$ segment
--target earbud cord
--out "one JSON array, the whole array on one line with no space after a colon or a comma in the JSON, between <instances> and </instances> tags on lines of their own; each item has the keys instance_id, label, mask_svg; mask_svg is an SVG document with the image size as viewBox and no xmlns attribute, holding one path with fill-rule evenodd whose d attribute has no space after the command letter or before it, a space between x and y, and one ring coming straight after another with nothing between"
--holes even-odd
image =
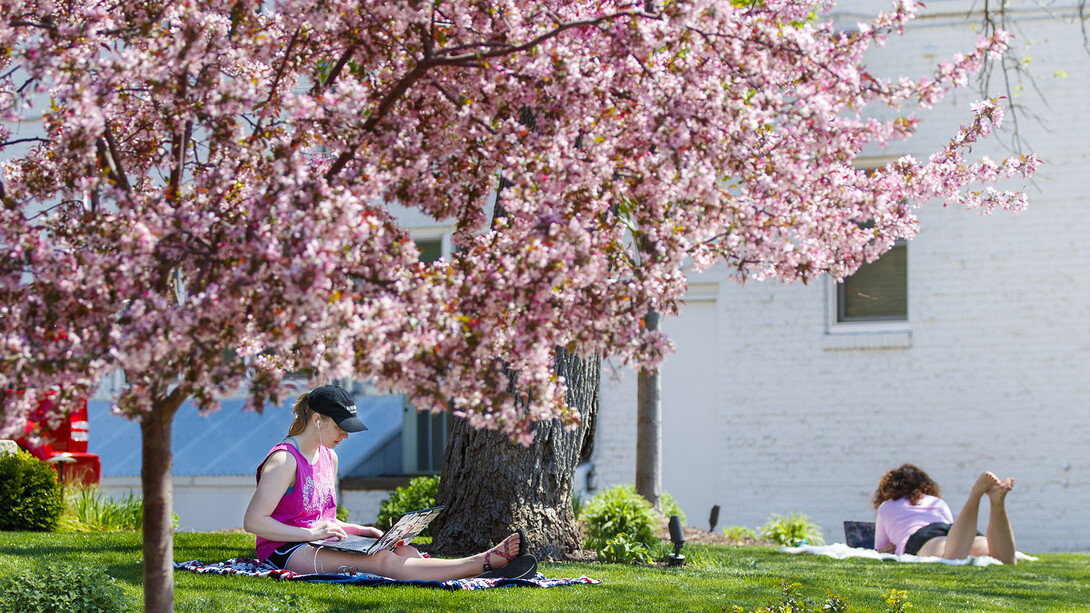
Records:
<instances>
[{"instance_id":1,"label":"earbud cord","mask_svg":"<svg viewBox=\"0 0 1090 613\"><path fill-rule=\"evenodd\" d=\"M319 438L319 451L322 444L321 434L320 429L320 425L321 421L319 417L319 422L316 422ZM314 557L314 571L316 575L318 573L317 566L317 560L318 550L316 550ZM324 570L324 563L323 565L323 572Z\"/></svg>"},{"instance_id":2,"label":"earbud cord","mask_svg":"<svg viewBox=\"0 0 1090 613\"><path fill-rule=\"evenodd\" d=\"M319 551L324 548L320 546L313 546L314 552L314 556L312 561L314 568L314 573L317 574L319 573L318 569L318 565L317 558ZM306 556L306 551L304 548L304 560ZM324 562L322 569L324 573Z\"/></svg>"}]
</instances>

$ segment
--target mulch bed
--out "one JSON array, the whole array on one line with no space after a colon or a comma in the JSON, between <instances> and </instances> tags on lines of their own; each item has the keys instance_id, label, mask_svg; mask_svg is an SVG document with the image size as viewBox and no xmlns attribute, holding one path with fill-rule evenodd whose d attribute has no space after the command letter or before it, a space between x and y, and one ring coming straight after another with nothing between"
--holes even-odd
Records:
<instances>
[{"instance_id":1,"label":"mulch bed","mask_svg":"<svg viewBox=\"0 0 1090 613\"><path fill-rule=\"evenodd\" d=\"M727 537L720 531L713 532L690 526L683 526L683 533L686 545L696 544L707 545L745 546L754 545L774 545L772 542L749 538L739 541ZM597 560L597 554L595 550L587 549L581 549L567 556L564 561L577 562L593 562ZM663 523L657 534L660 539L669 542L670 538L668 524ZM664 563L656 563L657 566Z\"/></svg>"}]
</instances>

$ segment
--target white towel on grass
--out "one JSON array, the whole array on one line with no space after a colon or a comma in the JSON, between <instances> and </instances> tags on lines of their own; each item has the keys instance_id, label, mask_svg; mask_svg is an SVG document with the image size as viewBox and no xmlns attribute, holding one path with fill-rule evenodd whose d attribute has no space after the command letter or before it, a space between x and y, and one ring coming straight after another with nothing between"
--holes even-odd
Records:
<instances>
[{"instance_id":1,"label":"white towel on grass","mask_svg":"<svg viewBox=\"0 0 1090 613\"><path fill-rule=\"evenodd\" d=\"M838 559L843 559L856 557L863 558L911 563L938 563L952 565L988 566L994 564L1003 564L992 556L969 557L965 559L951 560L933 556L898 555L890 553L882 553L872 549L862 548L852 548L843 543L835 543L830 545L821 546L805 545L797 547L784 547L780 549L780 553L821 555ZM1020 561L1035 561L1039 559L1016 551L1016 559Z\"/></svg>"}]
</instances>

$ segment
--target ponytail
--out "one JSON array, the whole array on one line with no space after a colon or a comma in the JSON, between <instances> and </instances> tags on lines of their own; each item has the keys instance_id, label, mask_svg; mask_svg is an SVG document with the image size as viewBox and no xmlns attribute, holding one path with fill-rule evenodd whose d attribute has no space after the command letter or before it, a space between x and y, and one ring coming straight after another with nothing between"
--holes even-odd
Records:
<instances>
[{"instance_id":1,"label":"ponytail","mask_svg":"<svg viewBox=\"0 0 1090 613\"><path fill-rule=\"evenodd\" d=\"M294 420L289 428L287 436L295 436L300 434L305 430L306 426L314 412L309 407L309 392L300 395L294 406Z\"/></svg>"}]
</instances>

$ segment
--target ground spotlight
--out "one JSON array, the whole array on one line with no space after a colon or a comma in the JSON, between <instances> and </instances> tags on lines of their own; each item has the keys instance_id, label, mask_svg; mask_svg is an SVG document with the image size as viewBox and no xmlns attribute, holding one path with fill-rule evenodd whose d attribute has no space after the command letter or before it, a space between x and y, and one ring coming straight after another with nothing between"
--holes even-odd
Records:
<instances>
[{"instance_id":1,"label":"ground spotlight","mask_svg":"<svg viewBox=\"0 0 1090 613\"><path fill-rule=\"evenodd\" d=\"M670 519L669 524L670 536L675 548L674 553L669 554L668 566L683 566L686 557L680 553L685 541L679 516L673 515Z\"/></svg>"}]
</instances>

